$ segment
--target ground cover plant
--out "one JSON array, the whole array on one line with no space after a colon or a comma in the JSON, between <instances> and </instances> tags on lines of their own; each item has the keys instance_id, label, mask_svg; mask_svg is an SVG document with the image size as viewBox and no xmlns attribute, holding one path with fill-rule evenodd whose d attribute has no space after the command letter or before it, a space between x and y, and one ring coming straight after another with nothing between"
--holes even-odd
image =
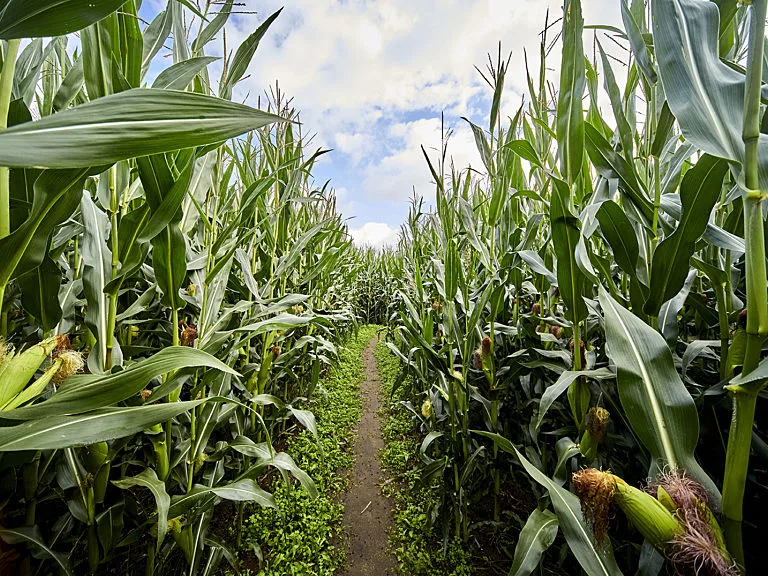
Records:
<instances>
[{"instance_id":1,"label":"ground cover plant","mask_svg":"<svg viewBox=\"0 0 768 576\"><path fill-rule=\"evenodd\" d=\"M402 375L398 358L390 352L384 341L380 341L375 350L381 382L382 395L390 401L381 408L384 424L382 434L385 444L381 457L387 479L382 487L382 492L393 501L394 527L390 534L390 545L398 564L398 574L443 574L457 576L470 573L472 563L464 544L459 540L452 541L447 551L443 552L441 533L436 527L432 515L436 508L441 487L437 484L425 485L419 481L419 428L414 422L413 411L417 409L403 394L396 384Z\"/></svg>"},{"instance_id":2,"label":"ground cover plant","mask_svg":"<svg viewBox=\"0 0 768 576\"><path fill-rule=\"evenodd\" d=\"M253 574L301 574L332 575L345 566L344 541L342 530L343 508L338 498L348 485L348 478L344 472L352 463L351 449L354 439L354 430L360 418L360 382L364 376L362 353L378 330L378 326L362 326L357 333L350 336L337 351L336 361L321 381L321 388L308 405L315 417L318 436L324 450L318 452L316 440L310 431L302 430L288 436L284 450L292 455L298 465L311 476L320 494L314 500L286 484L278 485L274 493L278 508L256 508L246 519L240 541L242 553L247 554L250 549L257 549L262 559L260 569L253 570Z\"/></svg>"}]
</instances>

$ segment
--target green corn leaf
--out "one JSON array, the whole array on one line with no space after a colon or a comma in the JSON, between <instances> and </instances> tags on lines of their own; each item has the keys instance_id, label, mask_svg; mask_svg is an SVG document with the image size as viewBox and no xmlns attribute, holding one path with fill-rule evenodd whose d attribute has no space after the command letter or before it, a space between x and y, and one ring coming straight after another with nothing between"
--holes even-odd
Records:
<instances>
[{"instance_id":1,"label":"green corn leaf","mask_svg":"<svg viewBox=\"0 0 768 576\"><path fill-rule=\"evenodd\" d=\"M194 485L191 491L186 494L173 496L169 510L169 516L176 517L185 514L194 507L213 499L214 496L237 501L250 501L255 502L264 507L277 508L274 498L270 493L260 489L253 479L243 479L227 485L209 487L200 485Z\"/></svg>"},{"instance_id":2,"label":"green corn leaf","mask_svg":"<svg viewBox=\"0 0 768 576\"><path fill-rule=\"evenodd\" d=\"M643 216L650 222L653 214L653 205L639 180L633 164L627 161L619 154L613 150L609 143L594 126L588 123L585 126L587 152L590 159L598 173L607 179L618 178L620 189L637 208Z\"/></svg>"},{"instance_id":3,"label":"green corn leaf","mask_svg":"<svg viewBox=\"0 0 768 576\"><path fill-rule=\"evenodd\" d=\"M84 76L83 59L81 57L76 60L74 64L62 81L55 95L52 105L54 111L59 112L67 108L73 102L84 86Z\"/></svg>"},{"instance_id":4,"label":"green corn leaf","mask_svg":"<svg viewBox=\"0 0 768 576\"><path fill-rule=\"evenodd\" d=\"M51 259L50 255L46 254L40 266L20 276L17 281L21 292L21 298L24 309L37 319L46 333L53 329L62 318L62 309L59 299L59 285L50 280L61 277L61 271L58 265Z\"/></svg>"},{"instance_id":5,"label":"green corn leaf","mask_svg":"<svg viewBox=\"0 0 768 576\"><path fill-rule=\"evenodd\" d=\"M504 88L505 76L508 64L500 60L494 87L494 92L489 119L489 132L493 133L496 126L499 111Z\"/></svg>"},{"instance_id":6,"label":"green corn leaf","mask_svg":"<svg viewBox=\"0 0 768 576\"><path fill-rule=\"evenodd\" d=\"M729 232L720 227L708 222L707 222L703 238L715 246L738 253L743 254L746 249L744 239ZM674 219L678 221L682 219L682 205L679 194L663 194L660 203L660 208ZM737 215L741 216L741 211L737 211Z\"/></svg>"},{"instance_id":7,"label":"green corn leaf","mask_svg":"<svg viewBox=\"0 0 768 576\"><path fill-rule=\"evenodd\" d=\"M310 411L297 409L290 405L289 404L288 409L293 416L314 436L317 445L322 458L325 458L323 447L318 432L314 414Z\"/></svg>"},{"instance_id":8,"label":"green corn leaf","mask_svg":"<svg viewBox=\"0 0 768 576\"><path fill-rule=\"evenodd\" d=\"M47 450L87 445L129 436L160 422L166 421L211 399L193 401L168 403L145 406L104 408L78 415L67 415L31 420L15 426L0 428L0 452L26 450Z\"/></svg>"},{"instance_id":9,"label":"green corn leaf","mask_svg":"<svg viewBox=\"0 0 768 576\"><path fill-rule=\"evenodd\" d=\"M254 479L244 479L224 486L215 487L210 489L212 493L227 500L236 501L247 501L254 502L263 507L278 508L273 495L259 488Z\"/></svg>"},{"instance_id":10,"label":"green corn leaf","mask_svg":"<svg viewBox=\"0 0 768 576\"><path fill-rule=\"evenodd\" d=\"M138 229L137 239L140 243L152 240L160 234L169 224L179 222L181 218L180 208L188 190L194 166L194 157L190 159L175 180L169 177L164 185L170 185L170 189L161 192L153 186L150 180L144 188L148 198L148 206L151 206L151 215L146 219L146 223ZM141 172L150 167L140 159L137 163ZM153 161L152 166L152 174L156 175L153 169L158 165ZM164 162L163 158L158 158L157 161ZM153 199L149 198L154 193Z\"/></svg>"},{"instance_id":11,"label":"green corn leaf","mask_svg":"<svg viewBox=\"0 0 768 576\"><path fill-rule=\"evenodd\" d=\"M242 454L259 459L258 466L272 466L282 471L291 473L302 485L312 499L317 498L318 494L317 488L312 480L304 471L300 469L289 455L283 452L275 452L271 447L264 443L257 444L249 438L243 436L239 436L230 443L230 447L236 451Z\"/></svg>"},{"instance_id":12,"label":"green corn leaf","mask_svg":"<svg viewBox=\"0 0 768 576\"><path fill-rule=\"evenodd\" d=\"M570 196L568 184L553 177L553 191L550 203L550 219L552 231L552 240L558 261L557 278L561 296L570 313L570 320L575 324L585 318L588 312L583 297L584 293L585 279L584 275L576 264L575 253L580 236L578 219L570 213L568 206Z\"/></svg>"},{"instance_id":13,"label":"green corn leaf","mask_svg":"<svg viewBox=\"0 0 768 576\"><path fill-rule=\"evenodd\" d=\"M657 82L657 75L651 61L650 51L643 36L643 33L627 4L627 0L621 0L621 8L623 21L632 52L639 68L648 83L652 85Z\"/></svg>"},{"instance_id":14,"label":"green corn leaf","mask_svg":"<svg viewBox=\"0 0 768 576\"><path fill-rule=\"evenodd\" d=\"M221 30L225 25L232 11L234 0L227 0L220 5L218 13L200 33L194 41L192 45L193 56L199 54L203 49Z\"/></svg>"},{"instance_id":15,"label":"green corn leaf","mask_svg":"<svg viewBox=\"0 0 768 576\"><path fill-rule=\"evenodd\" d=\"M71 576L73 573L70 566L69 560L65 555L52 550L46 542L38 526L22 526L15 528L0 528L0 537L5 542L12 545L24 544L38 551L45 557L53 559L58 565L62 573Z\"/></svg>"},{"instance_id":16,"label":"green corn leaf","mask_svg":"<svg viewBox=\"0 0 768 576\"><path fill-rule=\"evenodd\" d=\"M186 243L185 238L178 226L175 222L171 222L165 229L152 240L152 261L158 284L163 293L163 301L170 309L179 309L184 306L179 297L179 291L186 278Z\"/></svg>"},{"instance_id":17,"label":"green corn leaf","mask_svg":"<svg viewBox=\"0 0 768 576\"><path fill-rule=\"evenodd\" d=\"M686 278L683 286L679 293L662 304L658 316L658 326L660 331L669 345L673 350L677 341L679 333L679 324L677 315L681 310L685 303L690 292L692 286L697 276L696 270L691 269Z\"/></svg>"},{"instance_id":18,"label":"green corn leaf","mask_svg":"<svg viewBox=\"0 0 768 576\"><path fill-rule=\"evenodd\" d=\"M149 69L152 60L162 47L169 36L171 31L171 25L170 10L167 9L162 11L156 16L145 30L143 36L143 48L142 53L141 76L143 78Z\"/></svg>"},{"instance_id":19,"label":"green corn leaf","mask_svg":"<svg viewBox=\"0 0 768 576\"><path fill-rule=\"evenodd\" d=\"M466 118L462 117L470 126L472 130L477 148L486 170L489 174L493 174L493 161L491 157L491 149L486 134L483 129Z\"/></svg>"},{"instance_id":20,"label":"green corn leaf","mask_svg":"<svg viewBox=\"0 0 768 576\"><path fill-rule=\"evenodd\" d=\"M522 158L526 160L535 166L542 167L542 163L536 151L528 140L515 140L505 144L504 148L510 150Z\"/></svg>"},{"instance_id":21,"label":"green corn leaf","mask_svg":"<svg viewBox=\"0 0 768 576\"><path fill-rule=\"evenodd\" d=\"M491 269L490 255L489 250L485 243L481 241L476 224L474 211L470 203L462 198L458 198L458 203L460 219L468 240L474 249L479 255L482 262L488 269Z\"/></svg>"},{"instance_id":22,"label":"green corn leaf","mask_svg":"<svg viewBox=\"0 0 768 576\"><path fill-rule=\"evenodd\" d=\"M83 51L82 55L85 85L90 100L95 100L119 91L113 87L113 79L114 75L113 64L117 64L114 58L114 52L120 49L112 44L119 37L118 22L117 17L113 15L101 22L93 24L82 30L80 34Z\"/></svg>"},{"instance_id":23,"label":"green corn leaf","mask_svg":"<svg viewBox=\"0 0 768 576\"><path fill-rule=\"evenodd\" d=\"M138 241L142 242L151 239L153 248L152 260L158 284L163 293L163 302L172 309L178 309L183 305L179 300L178 293L186 277L186 242L178 224L181 218L180 208L191 178L194 165L194 155L188 155L185 163L180 157L177 161L184 168L175 180L172 174L165 155L160 154L137 159L139 173L152 214L147 223L139 232Z\"/></svg>"},{"instance_id":24,"label":"green corn leaf","mask_svg":"<svg viewBox=\"0 0 768 576\"><path fill-rule=\"evenodd\" d=\"M462 263L460 258L454 241L451 239L447 248L445 260L445 296L446 300L451 301L455 298L459 284L459 277L461 270Z\"/></svg>"},{"instance_id":25,"label":"green corn leaf","mask_svg":"<svg viewBox=\"0 0 768 576\"><path fill-rule=\"evenodd\" d=\"M701 483L711 495L715 508L719 507L720 495L714 483L697 462L694 455L699 435L699 423L697 410L693 400L677 373L669 347L659 333L616 302L601 286L599 300L605 315L606 337L610 355L616 364L619 396L627 418L634 431L651 454L652 460L649 475L653 479L664 466L682 469Z\"/></svg>"},{"instance_id":26,"label":"green corn leaf","mask_svg":"<svg viewBox=\"0 0 768 576\"><path fill-rule=\"evenodd\" d=\"M161 72L155 80L152 87L156 89L183 90L189 85L196 76L210 64L220 58L213 57L195 57L175 64Z\"/></svg>"},{"instance_id":27,"label":"green corn leaf","mask_svg":"<svg viewBox=\"0 0 768 576\"><path fill-rule=\"evenodd\" d=\"M137 486L146 488L150 490L154 496L157 508L157 549L159 549L167 533L168 523L168 513L171 500L166 490L165 483L158 479L155 471L149 468L134 476L112 481L115 486L122 489L129 489Z\"/></svg>"},{"instance_id":28,"label":"green corn leaf","mask_svg":"<svg viewBox=\"0 0 768 576\"><path fill-rule=\"evenodd\" d=\"M586 377L593 378L597 380L607 380L615 378L615 374L610 370L606 368L600 368L594 370L572 371L565 371L558 377L557 381L549 385L542 395L539 404L538 412L535 423L536 430L540 429L547 412L552 405L569 387L574 381L580 377Z\"/></svg>"},{"instance_id":29,"label":"green corn leaf","mask_svg":"<svg viewBox=\"0 0 768 576\"><path fill-rule=\"evenodd\" d=\"M226 69L226 75L222 82L221 89L221 97L228 100L232 98L232 91L235 85L243 78L261 40L266 33L268 29L281 12L282 8L266 19L238 48L230 64Z\"/></svg>"},{"instance_id":30,"label":"green corn leaf","mask_svg":"<svg viewBox=\"0 0 768 576\"><path fill-rule=\"evenodd\" d=\"M683 179L680 191L680 197L682 204L682 216L675 231L658 245L653 256L650 283L650 292L645 305L645 312L656 317L663 302L675 296L683 287L690 265L690 260L694 253L696 242L704 234L711 212L720 196L724 177L728 171L728 164L724 160L705 154L693 168L688 171Z\"/></svg>"},{"instance_id":31,"label":"green corn leaf","mask_svg":"<svg viewBox=\"0 0 768 576\"><path fill-rule=\"evenodd\" d=\"M530 515L519 536L514 555L512 566L509 572L509 576L529 576L538 567L544 552L553 544L559 528L557 516L548 510L541 510L537 508Z\"/></svg>"},{"instance_id":32,"label":"green corn leaf","mask_svg":"<svg viewBox=\"0 0 768 576\"><path fill-rule=\"evenodd\" d=\"M44 118L7 129L0 133L0 165L23 167L39 166L65 168L111 164L120 160L215 143L283 119L277 116L242 105L195 93L150 89L135 89L108 96Z\"/></svg>"},{"instance_id":33,"label":"green corn leaf","mask_svg":"<svg viewBox=\"0 0 768 576\"><path fill-rule=\"evenodd\" d=\"M633 153L633 132L628 122L624 113L624 103L609 60L603 49L601 44L597 42L601 60L604 78L605 89L609 96L612 111L617 125L617 129L625 157L631 158Z\"/></svg>"},{"instance_id":34,"label":"green corn leaf","mask_svg":"<svg viewBox=\"0 0 768 576\"><path fill-rule=\"evenodd\" d=\"M747 375L739 375L732 380L730 384L732 386L745 386L749 384L754 388L759 390L763 389L768 382L768 357L767 357L762 359L762 360L755 369ZM756 382L758 386L754 386Z\"/></svg>"},{"instance_id":35,"label":"green corn leaf","mask_svg":"<svg viewBox=\"0 0 768 576\"><path fill-rule=\"evenodd\" d=\"M545 277L549 283L556 285L558 281L557 277L553 271L549 269L539 254L532 250L519 250L517 253L524 262L530 267L532 271Z\"/></svg>"},{"instance_id":36,"label":"green corn leaf","mask_svg":"<svg viewBox=\"0 0 768 576\"><path fill-rule=\"evenodd\" d=\"M742 138L742 128L744 113L745 76L719 59L719 11L716 3L706 0L666 0L652 3L655 48L662 82L669 105L679 123L683 136L708 154L743 164L744 144ZM768 134L759 134L759 181L761 189L768 189Z\"/></svg>"},{"instance_id":37,"label":"green corn leaf","mask_svg":"<svg viewBox=\"0 0 768 576\"><path fill-rule=\"evenodd\" d=\"M674 138L673 130L675 119L667 101L665 100L659 117L653 142L651 149L652 156L660 157L671 134Z\"/></svg>"},{"instance_id":38,"label":"green corn leaf","mask_svg":"<svg viewBox=\"0 0 768 576\"><path fill-rule=\"evenodd\" d=\"M617 264L624 272L633 277L637 275L636 269L639 256L639 250L638 241L630 220L620 206L611 200L604 201L595 215L600 224L601 232L609 245Z\"/></svg>"},{"instance_id":39,"label":"green corn leaf","mask_svg":"<svg viewBox=\"0 0 768 576\"><path fill-rule=\"evenodd\" d=\"M137 88L141 86L141 68L143 61L143 38L139 24L139 20L136 5L141 0L128 0L117 14L119 26L119 58L120 70L130 88Z\"/></svg>"},{"instance_id":40,"label":"green corn leaf","mask_svg":"<svg viewBox=\"0 0 768 576\"><path fill-rule=\"evenodd\" d=\"M573 184L581 171L583 163L584 149L584 123L582 99L586 85L586 77L582 36L583 30L583 20L581 8L581 0L566 0L564 7L563 42L559 95L557 105L557 134L562 174L569 184Z\"/></svg>"},{"instance_id":41,"label":"green corn leaf","mask_svg":"<svg viewBox=\"0 0 768 576\"><path fill-rule=\"evenodd\" d=\"M253 336L272 331L283 330L287 330L292 328L306 325L314 320L310 317L301 317L291 314L284 313L269 319L259 322L243 326L236 328L236 331L241 331L248 332Z\"/></svg>"},{"instance_id":42,"label":"green corn leaf","mask_svg":"<svg viewBox=\"0 0 768 576\"><path fill-rule=\"evenodd\" d=\"M86 168L73 170L46 170L34 182L34 197L29 217L7 237L0 239L0 251L3 255L0 265L0 284L6 284L9 280L34 269L41 264L48 249L48 240L54 228L72 215L81 201L83 183L91 170Z\"/></svg>"},{"instance_id":43,"label":"green corn leaf","mask_svg":"<svg viewBox=\"0 0 768 576\"><path fill-rule=\"evenodd\" d=\"M3 413L3 418L11 420L26 420L41 419L53 416L78 414L113 405L135 396L146 387L152 378L183 368L206 367L229 374L238 375L233 369L207 353L197 349L177 346L165 348L149 358L140 361L121 371L104 375L74 375L67 379L49 399L36 405L20 408Z\"/></svg>"},{"instance_id":44,"label":"green corn leaf","mask_svg":"<svg viewBox=\"0 0 768 576\"><path fill-rule=\"evenodd\" d=\"M43 40L38 38L28 44L18 57L14 79L13 91L15 95L21 98L27 107L31 106L32 102L35 98L35 93L40 77L43 64L53 48L55 40L49 42L43 50Z\"/></svg>"},{"instance_id":45,"label":"green corn leaf","mask_svg":"<svg viewBox=\"0 0 768 576\"><path fill-rule=\"evenodd\" d=\"M80 30L117 10L126 0L37 0L33 3L28 0L7 0L4 7L0 10L0 39L48 37L61 36Z\"/></svg>"},{"instance_id":46,"label":"green corn leaf","mask_svg":"<svg viewBox=\"0 0 768 576\"><path fill-rule=\"evenodd\" d=\"M169 4L168 11L169 10L172 23L173 41L173 47L172 51L174 64L190 58L189 48L187 42L187 36L185 26L184 7L188 3L183 3L179 0Z\"/></svg>"},{"instance_id":47,"label":"green corn leaf","mask_svg":"<svg viewBox=\"0 0 768 576\"><path fill-rule=\"evenodd\" d=\"M88 357L88 367L92 373L104 373L107 355L109 300L104 290L112 278L112 254L108 244L107 232L108 228L108 217L92 200L89 192L82 191L81 211L85 230L82 239L83 269L83 286L88 305L85 320L86 324L96 339ZM113 346L111 366L120 366L122 362L122 354L117 339L113 337Z\"/></svg>"},{"instance_id":48,"label":"green corn leaf","mask_svg":"<svg viewBox=\"0 0 768 576\"><path fill-rule=\"evenodd\" d=\"M734 19L737 13L739 5L738 0L713 0L718 6L720 14L719 51L720 55L723 57L727 56L733 46L735 37Z\"/></svg>"}]
</instances>

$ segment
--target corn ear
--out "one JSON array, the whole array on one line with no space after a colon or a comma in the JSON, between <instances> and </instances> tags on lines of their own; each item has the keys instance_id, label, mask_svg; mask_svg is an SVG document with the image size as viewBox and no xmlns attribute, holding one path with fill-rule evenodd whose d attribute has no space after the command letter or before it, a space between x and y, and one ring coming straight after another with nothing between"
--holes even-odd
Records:
<instances>
[{"instance_id":1,"label":"corn ear","mask_svg":"<svg viewBox=\"0 0 768 576\"><path fill-rule=\"evenodd\" d=\"M706 503L698 501L702 513L711 529L717 544L721 552L725 557L730 558L725 541L723 532L717 519L709 506Z\"/></svg>"},{"instance_id":2,"label":"corn ear","mask_svg":"<svg viewBox=\"0 0 768 576\"><path fill-rule=\"evenodd\" d=\"M646 492L631 486L616 476L616 483L615 501L633 524L648 541L658 547L662 547L673 541L683 528L677 518L658 500Z\"/></svg>"},{"instance_id":3,"label":"corn ear","mask_svg":"<svg viewBox=\"0 0 768 576\"><path fill-rule=\"evenodd\" d=\"M603 439L605 433L605 429L609 419L609 412L605 409L601 407L593 407L589 409L587 416L587 425L579 445L579 449L582 455L589 461L593 461L597 456L597 449Z\"/></svg>"},{"instance_id":4,"label":"corn ear","mask_svg":"<svg viewBox=\"0 0 768 576\"><path fill-rule=\"evenodd\" d=\"M4 406L24 389L44 361L55 349L60 339L57 335L29 348L20 354L16 355L4 363L0 381L0 405Z\"/></svg>"},{"instance_id":5,"label":"corn ear","mask_svg":"<svg viewBox=\"0 0 768 576\"><path fill-rule=\"evenodd\" d=\"M579 450L582 456L589 462L591 462L595 460L597 456L597 450L598 444L595 442L589 429L586 429L578 445Z\"/></svg>"},{"instance_id":6,"label":"corn ear","mask_svg":"<svg viewBox=\"0 0 768 576\"><path fill-rule=\"evenodd\" d=\"M0 383L4 382L4 375L9 366L10 366L11 362L16 355L13 349L4 343L0 343ZM0 384L0 393L2 393L2 384Z\"/></svg>"},{"instance_id":7,"label":"corn ear","mask_svg":"<svg viewBox=\"0 0 768 576\"><path fill-rule=\"evenodd\" d=\"M657 489L657 497L658 501L662 503L671 513L675 513L677 507L669 494L660 484Z\"/></svg>"},{"instance_id":8,"label":"corn ear","mask_svg":"<svg viewBox=\"0 0 768 576\"><path fill-rule=\"evenodd\" d=\"M61 364L61 360L57 359L46 371L42 376L29 386L24 389L0 408L0 411L5 411L13 409L37 398L44 391L47 386L60 370Z\"/></svg>"}]
</instances>

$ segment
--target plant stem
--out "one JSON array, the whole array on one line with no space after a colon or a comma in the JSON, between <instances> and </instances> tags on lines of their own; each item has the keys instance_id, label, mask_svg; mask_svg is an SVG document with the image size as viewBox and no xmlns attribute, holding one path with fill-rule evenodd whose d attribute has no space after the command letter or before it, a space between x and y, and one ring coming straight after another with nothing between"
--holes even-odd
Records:
<instances>
[{"instance_id":1,"label":"plant stem","mask_svg":"<svg viewBox=\"0 0 768 576\"><path fill-rule=\"evenodd\" d=\"M754 0L751 13L742 138L745 146L744 169L744 184L746 189L744 198L745 256L747 302L747 342L742 375L753 371L758 364L763 340L768 331L768 281L766 275L764 234L758 166L758 148L760 132L760 107L763 53L767 0ZM726 539L729 551L743 568L744 555L742 538L743 498L748 469L755 410L760 383L729 387L733 400L733 412L729 435L723 486L723 512L726 522Z\"/></svg>"},{"instance_id":2,"label":"plant stem","mask_svg":"<svg viewBox=\"0 0 768 576\"><path fill-rule=\"evenodd\" d=\"M119 264L119 252L118 219L119 206L117 194L117 189L116 166L112 166L108 171L110 195L110 208L111 230L110 236L111 242L111 262L112 278L116 278ZM112 353L114 346L114 337L116 320L118 291L116 291L108 296L109 306L106 339L107 339L104 371L109 371L112 367Z\"/></svg>"},{"instance_id":3,"label":"plant stem","mask_svg":"<svg viewBox=\"0 0 768 576\"><path fill-rule=\"evenodd\" d=\"M8 49L4 57L4 63L2 73L0 77L0 129L7 129L8 115L15 72L16 60L20 39L8 40ZM0 167L0 238L10 235L10 216L9 167Z\"/></svg>"},{"instance_id":4,"label":"plant stem","mask_svg":"<svg viewBox=\"0 0 768 576\"><path fill-rule=\"evenodd\" d=\"M718 309L718 319L720 334L721 345L720 362L720 376L721 380L725 380L728 375L728 353L729 339L730 335L729 330L728 313L726 301L727 296L725 284L718 284L714 286Z\"/></svg>"},{"instance_id":5,"label":"plant stem","mask_svg":"<svg viewBox=\"0 0 768 576\"><path fill-rule=\"evenodd\" d=\"M16 62L20 39L12 39L7 42L7 51L4 55L4 61L2 73L0 77L0 130L7 128L8 115L15 72ZM4 238L10 234L10 202L9 167L0 167L0 239ZM7 320L7 314L4 309L5 290L7 286L4 282L0 287L0 336L6 336L8 331Z\"/></svg>"},{"instance_id":6,"label":"plant stem","mask_svg":"<svg viewBox=\"0 0 768 576\"><path fill-rule=\"evenodd\" d=\"M742 535L742 522L743 516L742 505L749 461L752 436L752 430L758 394L741 389L731 390L733 397L733 408L731 426L729 432L726 459L722 506L725 522L725 534L727 547L739 565L743 568L744 558Z\"/></svg>"}]
</instances>

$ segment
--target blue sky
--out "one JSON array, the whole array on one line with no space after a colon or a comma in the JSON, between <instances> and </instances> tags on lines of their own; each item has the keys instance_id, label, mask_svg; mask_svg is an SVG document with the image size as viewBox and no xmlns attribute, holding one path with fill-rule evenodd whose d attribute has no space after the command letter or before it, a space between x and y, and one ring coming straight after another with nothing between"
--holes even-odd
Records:
<instances>
[{"instance_id":1,"label":"blue sky","mask_svg":"<svg viewBox=\"0 0 768 576\"><path fill-rule=\"evenodd\" d=\"M379 245L393 241L398 227L405 218L413 191L429 200L434 188L419 146L423 145L435 156L440 144L440 115L445 112L446 126L454 130L449 151L457 166L481 166L469 128L461 115L485 126L491 93L473 66L484 69L488 52L495 54L501 40L503 54L513 53L502 110L508 116L518 108L525 83L524 48L533 56L533 73L537 73L538 36L549 8L551 21L561 14L560 0L291 0L240 0L239 13L232 16L226 26L227 46L233 50L270 14L284 5L284 9L260 45L246 79L236 89L235 98L255 105L256 98L278 80L281 88L301 111L305 131L314 134L313 145L334 149L316 167L315 174L319 184L330 178L344 216L350 218L350 229L357 242ZM586 23L620 25L619 0L582 0ZM142 15L147 21L166 6L166 0L144 0ZM206 50L214 56L222 53L222 38L217 38ZM559 49L548 64L556 68Z\"/></svg>"}]
</instances>

